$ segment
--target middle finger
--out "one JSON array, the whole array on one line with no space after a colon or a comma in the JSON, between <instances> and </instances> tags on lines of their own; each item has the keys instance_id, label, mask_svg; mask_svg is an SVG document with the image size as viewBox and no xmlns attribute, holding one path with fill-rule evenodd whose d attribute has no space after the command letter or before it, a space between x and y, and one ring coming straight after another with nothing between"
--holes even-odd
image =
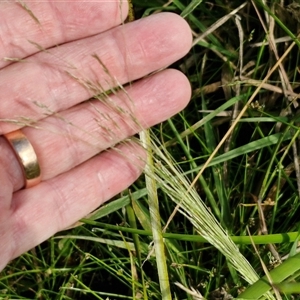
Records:
<instances>
[{"instance_id":1,"label":"middle finger","mask_svg":"<svg viewBox=\"0 0 300 300\"><path fill-rule=\"evenodd\" d=\"M168 13L162 13L118 27L98 35L63 45L37 54L21 62L8 66L0 71L0 122L0 134L6 133L20 127L24 126L29 122L33 122L42 119L46 115L64 110L116 85L113 78L122 84L134 80L170 64L185 54L189 49L191 42L190 28L179 16ZM97 56L101 61L97 61ZM111 75L107 74L107 69ZM102 61L105 66L101 65Z\"/></svg>"}]
</instances>

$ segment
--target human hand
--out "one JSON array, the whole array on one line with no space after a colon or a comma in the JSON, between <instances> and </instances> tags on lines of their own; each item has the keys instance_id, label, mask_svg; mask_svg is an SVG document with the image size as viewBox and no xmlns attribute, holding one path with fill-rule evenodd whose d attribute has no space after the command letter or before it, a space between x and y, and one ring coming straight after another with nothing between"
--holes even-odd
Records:
<instances>
[{"instance_id":1,"label":"human hand","mask_svg":"<svg viewBox=\"0 0 300 300\"><path fill-rule=\"evenodd\" d=\"M63 229L69 226L130 185L142 173L144 150L133 142L125 142L108 151L104 150L115 145L139 131L141 126L148 127L163 121L179 111L186 105L190 97L190 86L185 76L176 70L165 70L135 82L126 88L126 93L121 89L109 95L110 106L99 100L86 101L103 89L108 91L115 80L121 84L134 81L170 64L186 54L191 45L191 35L188 25L177 15L166 13L156 15L117 27L127 15L127 1L93 2L51 2L30 2L24 7L16 2L0 2L0 58L0 134L5 134L20 128L34 147L42 171L40 183L32 188L22 189L24 182L21 166L5 138L0 136L0 180L1 184L0 197L0 270L11 260ZM134 117L117 109L111 109L111 105L133 113Z\"/></svg>"}]
</instances>

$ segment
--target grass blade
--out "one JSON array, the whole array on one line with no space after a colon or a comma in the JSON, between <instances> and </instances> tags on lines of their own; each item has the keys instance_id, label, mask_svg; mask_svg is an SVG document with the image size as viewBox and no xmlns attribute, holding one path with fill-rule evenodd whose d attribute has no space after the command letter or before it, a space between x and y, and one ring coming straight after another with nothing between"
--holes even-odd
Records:
<instances>
[{"instance_id":1,"label":"grass blade","mask_svg":"<svg viewBox=\"0 0 300 300\"><path fill-rule=\"evenodd\" d=\"M152 152L151 147L149 147L151 139L149 131L147 130L140 133L140 137L143 144L147 151L147 163L145 169L145 175L146 185L148 192L149 204L149 208L151 220L152 230L154 245L155 254L157 262L158 276L159 278L160 288L163 300L172 300L167 266L166 262L165 251L165 247L163 239L162 229L159 211L158 199L156 182L153 175L154 173L154 164L152 156L153 156Z\"/></svg>"}]
</instances>

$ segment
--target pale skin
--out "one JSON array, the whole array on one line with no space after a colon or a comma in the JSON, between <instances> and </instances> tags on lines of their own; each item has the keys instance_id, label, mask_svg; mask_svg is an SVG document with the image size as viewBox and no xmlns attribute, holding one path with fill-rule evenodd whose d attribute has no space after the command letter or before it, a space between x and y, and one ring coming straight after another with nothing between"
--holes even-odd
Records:
<instances>
[{"instance_id":1,"label":"pale skin","mask_svg":"<svg viewBox=\"0 0 300 300\"><path fill-rule=\"evenodd\" d=\"M126 188L141 174L144 164L145 151L134 142L125 142L117 146L120 152L112 150L103 151L136 133L140 128L129 118L118 115L96 100L92 103L85 102L92 94L67 72L101 83L105 90L109 88L107 77L92 55L98 56L120 84L135 81L127 90L131 100L130 104L136 118L143 127L149 127L165 120L183 109L188 103L191 93L189 82L183 74L175 70L164 70L147 77L143 77L176 61L189 51L192 41L191 32L186 22L177 15L167 13L159 14L137 21L119 26L128 13L127 1L100 1L86 2L76 1L56 2L51 0L42 2L28 1L28 6L37 18L40 24L20 5L11 1L0 1L0 120L0 135L21 128L35 148L42 171L42 182L33 188L23 189L24 180L20 166L12 150L4 138L0 136L0 270L11 260L77 221ZM14 124L5 120L20 120L21 117L39 121L34 125L42 130L20 124ZM117 106L124 106L124 92L110 97ZM56 117L46 115L45 106L51 113L58 112L66 122ZM26 59L24 62L13 62L8 58ZM53 47L50 51L40 51L37 44L46 49ZM62 131L79 138L72 139ZM93 137L88 136L83 132L93 132ZM112 114L107 118L100 118L106 114Z\"/></svg>"}]
</instances>

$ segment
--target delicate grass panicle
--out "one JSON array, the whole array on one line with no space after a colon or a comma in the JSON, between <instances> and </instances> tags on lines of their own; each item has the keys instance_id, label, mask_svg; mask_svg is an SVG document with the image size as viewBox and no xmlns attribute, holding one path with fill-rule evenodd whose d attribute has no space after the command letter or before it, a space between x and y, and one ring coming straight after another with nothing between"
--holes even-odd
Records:
<instances>
[{"instance_id":1,"label":"delicate grass panicle","mask_svg":"<svg viewBox=\"0 0 300 300\"><path fill-rule=\"evenodd\" d=\"M88 104L93 113L93 130L84 130L80 122L71 121L70 116L54 112L52 107L35 102L36 108L54 119L50 122L34 123L30 120L22 118L5 121L21 123L61 137L68 133L68 138L83 142L80 149L95 148L95 154L108 146L123 156L118 144L128 142L128 136L139 130L141 136L130 139L146 148L147 158L138 156L146 165L144 174L128 189L69 228L11 262L0 275L0 299L180 299L299 299L300 256L299 251L300 176L299 157L299 45L298 33L300 26L299 1L252 0L248 1L156 0L147 1L133 0L131 4L130 21L161 12L173 12L185 18L190 25L194 38L192 49L187 56L172 66L184 72L191 83L193 94L189 106L179 114L148 131L143 128L130 93L132 85L122 86L123 82L103 62L102 57L93 53L86 56L95 63L106 81L101 84L83 73L81 68L71 64L56 51L60 46L46 51L37 41L30 41L54 66L81 84L94 100ZM30 1L18 2L43 31L41 17L31 10ZM68 132L61 132L55 124L68 124ZM135 156L125 155L130 163ZM133 36L124 36L130 42ZM117 138L117 145L110 143Z\"/></svg>"}]
</instances>

